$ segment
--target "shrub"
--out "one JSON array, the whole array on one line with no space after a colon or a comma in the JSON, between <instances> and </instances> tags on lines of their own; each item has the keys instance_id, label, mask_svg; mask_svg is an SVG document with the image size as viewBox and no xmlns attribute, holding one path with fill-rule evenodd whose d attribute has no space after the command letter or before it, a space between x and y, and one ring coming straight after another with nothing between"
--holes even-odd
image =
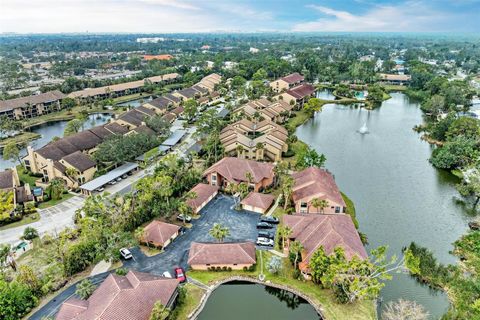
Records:
<instances>
[{"instance_id":1,"label":"shrub","mask_svg":"<svg viewBox=\"0 0 480 320\"><path fill-rule=\"evenodd\" d=\"M227 271L227 267L225 266L223 266L222 270L225 271Z\"/></svg>"},{"instance_id":2,"label":"shrub","mask_svg":"<svg viewBox=\"0 0 480 320\"><path fill-rule=\"evenodd\" d=\"M248 271L253 272L255 269L255 265L251 265L248 269Z\"/></svg>"},{"instance_id":3,"label":"shrub","mask_svg":"<svg viewBox=\"0 0 480 320\"><path fill-rule=\"evenodd\" d=\"M217 266L216 269L217 272L219 272L223 269L219 266Z\"/></svg>"},{"instance_id":4,"label":"shrub","mask_svg":"<svg viewBox=\"0 0 480 320\"><path fill-rule=\"evenodd\" d=\"M22 238L26 240L32 240L39 237L38 231L35 228L31 227L26 227L24 230L24 232Z\"/></svg>"},{"instance_id":5,"label":"shrub","mask_svg":"<svg viewBox=\"0 0 480 320\"><path fill-rule=\"evenodd\" d=\"M229 268L227 269L229 272L233 270L232 269L231 267L227 267Z\"/></svg>"},{"instance_id":6,"label":"shrub","mask_svg":"<svg viewBox=\"0 0 480 320\"><path fill-rule=\"evenodd\" d=\"M115 272L117 275L124 276L128 273L128 269L122 267L117 269L116 270Z\"/></svg>"},{"instance_id":7,"label":"shrub","mask_svg":"<svg viewBox=\"0 0 480 320\"><path fill-rule=\"evenodd\" d=\"M248 267L244 266L243 269L243 271L247 271L248 269Z\"/></svg>"}]
</instances>

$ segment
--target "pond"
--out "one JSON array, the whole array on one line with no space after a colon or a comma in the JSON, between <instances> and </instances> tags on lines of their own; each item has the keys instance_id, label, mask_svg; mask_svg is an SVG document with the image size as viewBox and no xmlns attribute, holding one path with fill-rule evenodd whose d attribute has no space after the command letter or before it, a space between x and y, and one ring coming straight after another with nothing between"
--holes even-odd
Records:
<instances>
[{"instance_id":1,"label":"pond","mask_svg":"<svg viewBox=\"0 0 480 320\"><path fill-rule=\"evenodd\" d=\"M324 89L316 92L316 98L318 98L324 100L335 100L336 98L333 94L333 90L328 89Z\"/></svg>"},{"instance_id":2,"label":"pond","mask_svg":"<svg viewBox=\"0 0 480 320\"><path fill-rule=\"evenodd\" d=\"M322 111L297 129L297 136L327 157L326 166L335 176L338 187L349 196L355 204L361 231L368 236L369 249L388 244L390 253L399 256L403 247L407 246L413 241L432 250L442 263L455 263L455 257L449 254L453 242L467 231L468 214L455 200L457 192L454 186L456 179L449 173L437 170L428 162L432 147L421 139L412 129L415 125L422 123L422 114L417 104L412 102L403 93L392 93L392 98L384 102L380 108L370 111L364 109L333 104L325 105ZM394 279L388 282L380 294L384 304L390 300L404 299L415 300L426 307L433 316L437 317L448 309L448 301L444 293L434 292L419 284L407 274L394 274ZM368 134L360 134L358 130L366 124Z\"/></svg>"},{"instance_id":3,"label":"pond","mask_svg":"<svg viewBox=\"0 0 480 320\"><path fill-rule=\"evenodd\" d=\"M144 103L152 100L152 97L150 96L146 96L148 97L144 97L136 99L123 102L116 104L116 106L125 107L136 108L138 107Z\"/></svg>"},{"instance_id":4,"label":"pond","mask_svg":"<svg viewBox=\"0 0 480 320\"><path fill-rule=\"evenodd\" d=\"M64 129L68 121L56 121L39 125L31 128L31 131L37 133L41 135L41 137L28 143L35 149L40 148L47 144L55 137L63 137ZM107 123L113 116L109 114L102 114L98 113L89 115L87 119L84 124L84 130ZM0 170L10 168L15 164L10 161L7 161L0 157ZM22 156L26 155L26 149L22 149L21 154Z\"/></svg>"},{"instance_id":5,"label":"pond","mask_svg":"<svg viewBox=\"0 0 480 320\"><path fill-rule=\"evenodd\" d=\"M273 319L277 320L306 319L321 319L314 308L306 301L302 298L288 291L262 285L236 281L221 285L211 294L204 308L200 314L197 320L242 320L246 319L253 320L266 320Z\"/></svg>"}]
</instances>

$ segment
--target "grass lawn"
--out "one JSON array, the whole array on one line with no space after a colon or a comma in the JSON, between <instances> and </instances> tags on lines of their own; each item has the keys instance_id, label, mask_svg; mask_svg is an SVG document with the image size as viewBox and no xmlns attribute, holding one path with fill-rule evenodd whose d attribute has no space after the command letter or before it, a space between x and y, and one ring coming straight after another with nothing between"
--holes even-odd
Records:
<instances>
[{"instance_id":1,"label":"grass lawn","mask_svg":"<svg viewBox=\"0 0 480 320\"><path fill-rule=\"evenodd\" d=\"M358 230L358 222L356 218L356 210L353 202L347 195L342 192L341 193L342 197L345 202L347 207L346 209L346 213L350 215L355 226Z\"/></svg>"},{"instance_id":2,"label":"grass lawn","mask_svg":"<svg viewBox=\"0 0 480 320\"><path fill-rule=\"evenodd\" d=\"M19 165L16 166L19 177L19 180L24 183L27 183L31 186L29 187L34 187L35 185L35 181L39 179L39 177L34 177L36 176L31 175L25 171L24 172L23 166Z\"/></svg>"},{"instance_id":3,"label":"grass lawn","mask_svg":"<svg viewBox=\"0 0 480 320\"><path fill-rule=\"evenodd\" d=\"M184 287L187 292L185 300L182 304L175 309L175 319L182 320L187 320L190 313L193 312L200 302L202 297L205 292L204 290L190 283L186 283Z\"/></svg>"},{"instance_id":4,"label":"grass lawn","mask_svg":"<svg viewBox=\"0 0 480 320\"><path fill-rule=\"evenodd\" d=\"M0 147L6 146L7 145L12 142L18 145L19 144L24 144L33 140L38 139L41 135L37 133L31 132L23 132L19 134L12 137L5 138L0 140Z\"/></svg>"},{"instance_id":5,"label":"grass lawn","mask_svg":"<svg viewBox=\"0 0 480 320\"><path fill-rule=\"evenodd\" d=\"M29 224L39 220L40 218L39 214L38 213L35 213L31 214L22 218L22 220L11 223L4 226L0 227L0 231L16 227Z\"/></svg>"},{"instance_id":6,"label":"grass lawn","mask_svg":"<svg viewBox=\"0 0 480 320\"><path fill-rule=\"evenodd\" d=\"M55 205L73 197L75 195L68 193L66 194L62 194L62 198L61 199L53 200L49 200L45 202L39 203L38 208L40 209L44 209Z\"/></svg>"},{"instance_id":7,"label":"grass lawn","mask_svg":"<svg viewBox=\"0 0 480 320\"><path fill-rule=\"evenodd\" d=\"M266 266L272 255L270 252L265 252L263 256L264 272L266 277L266 281L270 281L272 283L284 285L300 291L311 298L323 308L326 319L344 320L348 320L352 319L356 320L377 319L375 306L373 302L368 300L359 302L352 304L343 304L337 303L331 290L323 289L310 281L297 280L292 277L293 273L293 267L287 259L284 259L284 268L277 276L268 272ZM243 271L220 272L198 271L189 271L188 276L209 285L232 276L241 276L257 278L260 271L260 264L259 254L257 250L257 266L253 272Z\"/></svg>"}]
</instances>

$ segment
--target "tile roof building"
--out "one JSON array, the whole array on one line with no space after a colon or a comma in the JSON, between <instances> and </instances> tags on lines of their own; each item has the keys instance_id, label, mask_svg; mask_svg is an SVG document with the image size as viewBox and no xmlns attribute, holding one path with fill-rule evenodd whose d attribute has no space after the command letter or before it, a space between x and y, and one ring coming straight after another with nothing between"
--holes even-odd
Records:
<instances>
[{"instance_id":1,"label":"tile roof building","mask_svg":"<svg viewBox=\"0 0 480 320\"><path fill-rule=\"evenodd\" d=\"M195 214L198 214L202 208L212 200L218 193L218 186L209 185L209 184L200 183L195 186L189 191L195 194L195 198L187 200L187 205L189 205L192 209Z\"/></svg>"},{"instance_id":2,"label":"tile roof building","mask_svg":"<svg viewBox=\"0 0 480 320\"><path fill-rule=\"evenodd\" d=\"M268 194L264 194L256 192L250 192L241 202L242 207L244 210L256 212L262 214L266 213L267 211L272 205L275 200L275 196Z\"/></svg>"},{"instance_id":3,"label":"tile roof building","mask_svg":"<svg viewBox=\"0 0 480 320\"><path fill-rule=\"evenodd\" d=\"M335 248L339 247L343 249L345 253L345 258L350 259L356 257L360 259L367 259L368 256L358 233L349 215L341 214L332 215L318 214L295 214L293 215L283 215L283 224L291 228L292 232L287 242L286 249L288 252L288 247L291 241L297 241L301 243L304 249L302 253L302 261L299 265L300 270L307 276L309 273L309 263L312 256L321 246L328 255L332 254Z\"/></svg>"},{"instance_id":4,"label":"tile roof building","mask_svg":"<svg viewBox=\"0 0 480 320\"><path fill-rule=\"evenodd\" d=\"M291 88L304 82L304 76L298 73L293 73L291 74L286 76L278 79L270 83L270 86L274 92L281 93L279 92L285 91Z\"/></svg>"},{"instance_id":5,"label":"tile roof building","mask_svg":"<svg viewBox=\"0 0 480 320\"><path fill-rule=\"evenodd\" d=\"M282 100L290 104L294 102L297 108L301 108L304 104L306 102L312 97L314 97L315 91L316 91L314 85L304 83L294 87L274 97L275 100Z\"/></svg>"},{"instance_id":6,"label":"tile roof building","mask_svg":"<svg viewBox=\"0 0 480 320\"><path fill-rule=\"evenodd\" d=\"M346 205L332 174L325 170L315 167L311 167L291 175L295 182L292 191L292 196L295 206L296 212L303 213L325 213L329 214L336 213L346 213ZM316 208L312 203L314 199L326 200L326 206L322 208Z\"/></svg>"},{"instance_id":7,"label":"tile roof building","mask_svg":"<svg viewBox=\"0 0 480 320\"><path fill-rule=\"evenodd\" d=\"M391 84L397 84L402 85L407 83L411 80L411 76L410 75L398 74L379 74L380 80L383 82Z\"/></svg>"},{"instance_id":8,"label":"tile roof building","mask_svg":"<svg viewBox=\"0 0 480 320\"><path fill-rule=\"evenodd\" d=\"M255 244L251 242L231 243L204 243L192 242L189 253L188 263L193 270L206 270L209 268L226 267L236 270L240 270L245 267L249 267L256 264L256 251Z\"/></svg>"},{"instance_id":9,"label":"tile roof building","mask_svg":"<svg viewBox=\"0 0 480 320\"><path fill-rule=\"evenodd\" d=\"M130 270L126 276L121 276L114 274L109 275L87 300L81 300L74 297L69 299L63 303L54 319L58 320L148 320L152 311L154 304L158 301L166 307L170 308L174 305L177 295L178 280Z\"/></svg>"},{"instance_id":10,"label":"tile roof building","mask_svg":"<svg viewBox=\"0 0 480 320\"><path fill-rule=\"evenodd\" d=\"M241 120L229 125L222 130L220 134L220 141L223 145L225 154L232 156L233 155L243 159L249 159L262 160L269 159L273 161L278 161L282 159L282 153L288 151L288 133L285 128L269 120L265 120L257 123L245 119Z\"/></svg>"},{"instance_id":11,"label":"tile roof building","mask_svg":"<svg viewBox=\"0 0 480 320\"><path fill-rule=\"evenodd\" d=\"M36 117L42 115L61 110L61 100L66 97L62 92L55 90L35 95L7 100L0 100L0 116L4 116L8 118L17 120Z\"/></svg>"},{"instance_id":12,"label":"tile roof building","mask_svg":"<svg viewBox=\"0 0 480 320\"><path fill-rule=\"evenodd\" d=\"M155 220L150 223L144 228L144 233L142 237L142 243L150 244L158 248L164 248L174 240L179 234L180 226L156 220Z\"/></svg>"},{"instance_id":13,"label":"tile roof building","mask_svg":"<svg viewBox=\"0 0 480 320\"><path fill-rule=\"evenodd\" d=\"M270 101L266 99L257 99L249 102L233 111L234 114L242 114L248 118L248 119L253 120L258 114L262 120L269 120L278 123L282 123L290 117L293 106L285 101L281 100L275 101Z\"/></svg>"},{"instance_id":14,"label":"tile roof building","mask_svg":"<svg viewBox=\"0 0 480 320\"><path fill-rule=\"evenodd\" d=\"M173 59L173 56L168 54L163 54L159 55L145 55L143 56L143 60L148 61L154 60L167 61Z\"/></svg>"},{"instance_id":15,"label":"tile roof building","mask_svg":"<svg viewBox=\"0 0 480 320\"><path fill-rule=\"evenodd\" d=\"M252 188L257 192L261 189L268 187L274 182L274 165L269 163L263 163L249 160L230 157L226 157L214 164L203 173L203 176L207 178L209 184L214 186L225 187L229 184L249 183ZM251 183L246 177L251 174Z\"/></svg>"}]
</instances>

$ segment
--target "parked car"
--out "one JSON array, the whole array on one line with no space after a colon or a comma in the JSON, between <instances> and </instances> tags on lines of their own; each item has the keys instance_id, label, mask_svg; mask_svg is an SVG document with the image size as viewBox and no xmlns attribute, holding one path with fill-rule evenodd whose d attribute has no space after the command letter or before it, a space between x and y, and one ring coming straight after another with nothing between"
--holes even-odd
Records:
<instances>
[{"instance_id":1,"label":"parked car","mask_svg":"<svg viewBox=\"0 0 480 320\"><path fill-rule=\"evenodd\" d=\"M186 214L184 219L184 214L180 214L177 216L177 220L181 221L190 222L191 222L192 217L188 215L187 216Z\"/></svg>"},{"instance_id":2,"label":"parked car","mask_svg":"<svg viewBox=\"0 0 480 320\"><path fill-rule=\"evenodd\" d=\"M114 185L117 183L115 182L117 181L113 180L109 182L109 185Z\"/></svg>"},{"instance_id":3,"label":"parked car","mask_svg":"<svg viewBox=\"0 0 480 320\"><path fill-rule=\"evenodd\" d=\"M269 229L273 228L273 225L269 223L265 222L259 222L257 225L257 229Z\"/></svg>"},{"instance_id":4,"label":"parked car","mask_svg":"<svg viewBox=\"0 0 480 320\"><path fill-rule=\"evenodd\" d=\"M259 231L258 233L258 237L261 237L270 239L274 239L275 235L273 232L267 231Z\"/></svg>"},{"instance_id":5,"label":"parked car","mask_svg":"<svg viewBox=\"0 0 480 320\"><path fill-rule=\"evenodd\" d=\"M104 187L100 187L95 190L97 192L102 192L106 189Z\"/></svg>"},{"instance_id":6,"label":"parked car","mask_svg":"<svg viewBox=\"0 0 480 320\"><path fill-rule=\"evenodd\" d=\"M271 239L266 238L262 237L258 237L256 243L257 245L264 246L268 246L273 247L274 245L274 241Z\"/></svg>"},{"instance_id":7,"label":"parked car","mask_svg":"<svg viewBox=\"0 0 480 320\"><path fill-rule=\"evenodd\" d=\"M131 253L127 248L121 248L120 251L121 256L126 260L128 260L132 258L132 254Z\"/></svg>"},{"instance_id":8,"label":"parked car","mask_svg":"<svg viewBox=\"0 0 480 320\"><path fill-rule=\"evenodd\" d=\"M262 216L260 219L261 222L266 222L272 224L278 224L279 222L278 218L270 216Z\"/></svg>"},{"instance_id":9,"label":"parked car","mask_svg":"<svg viewBox=\"0 0 480 320\"><path fill-rule=\"evenodd\" d=\"M125 179L129 176L127 174L123 174L121 177L123 179Z\"/></svg>"},{"instance_id":10,"label":"parked car","mask_svg":"<svg viewBox=\"0 0 480 320\"><path fill-rule=\"evenodd\" d=\"M115 181L119 182L123 179L120 177L119 177L115 179L117 180Z\"/></svg>"},{"instance_id":11,"label":"parked car","mask_svg":"<svg viewBox=\"0 0 480 320\"><path fill-rule=\"evenodd\" d=\"M166 272L163 272L162 276L166 278L173 278L169 271L164 271Z\"/></svg>"},{"instance_id":12,"label":"parked car","mask_svg":"<svg viewBox=\"0 0 480 320\"><path fill-rule=\"evenodd\" d=\"M186 276L184 271L183 268L179 267L178 267L174 269L175 273L175 277L182 283L186 281Z\"/></svg>"}]
</instances>

